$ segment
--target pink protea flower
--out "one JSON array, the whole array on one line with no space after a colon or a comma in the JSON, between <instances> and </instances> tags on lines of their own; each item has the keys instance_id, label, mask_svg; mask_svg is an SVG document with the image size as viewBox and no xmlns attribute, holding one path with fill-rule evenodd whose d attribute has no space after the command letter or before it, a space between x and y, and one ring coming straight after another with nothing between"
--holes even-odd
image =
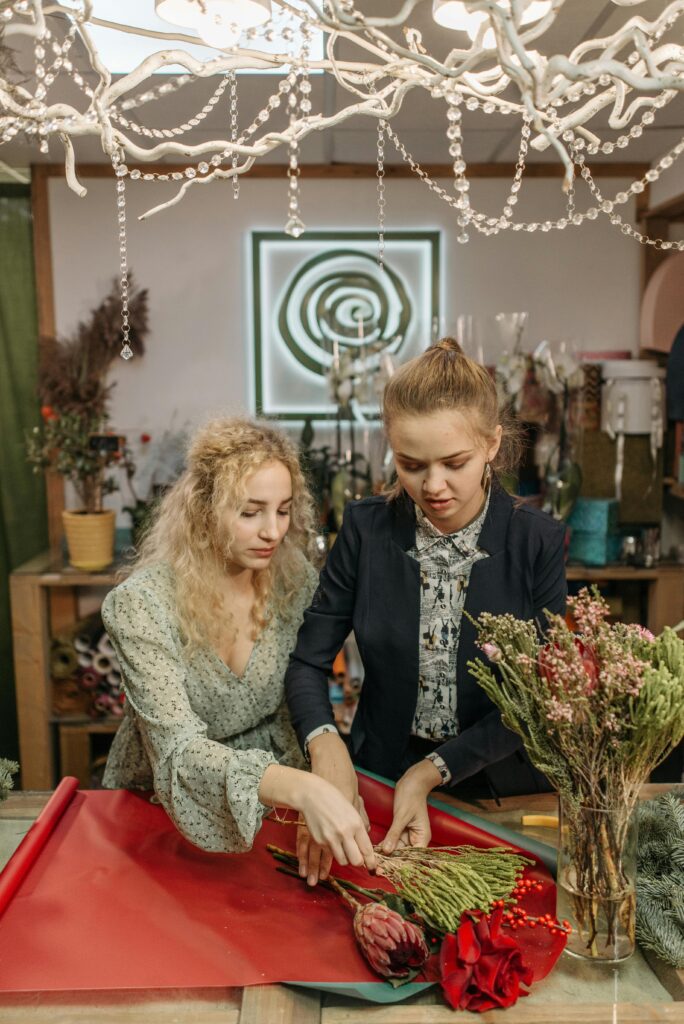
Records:
<instances>
[{"instance_id":1,"label":"pink protea flower","mask_svg":"<svg viewBox=\"0 0 684 1024\"><path fill-rule=\"evenodd\" d=\"M385 977L406 977L410 971L422 967L428 958L429 952L422 930L382 903L370 903L357 908L353 922L355 936L363 953L373 970Z\"/></svg>"}]
</instances>

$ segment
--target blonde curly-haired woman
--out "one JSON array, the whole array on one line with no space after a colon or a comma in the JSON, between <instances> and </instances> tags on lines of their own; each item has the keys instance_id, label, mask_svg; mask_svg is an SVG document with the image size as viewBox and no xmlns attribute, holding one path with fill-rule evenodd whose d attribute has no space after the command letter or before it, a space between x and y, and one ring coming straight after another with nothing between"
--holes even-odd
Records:
<instances>
[{"instance_id":1,"label":"blonde curly-haired woman","mask_svg":"<svg viewBox=\"0 0 684 1024\"><path fill-rule=\"evenodd\" d=\"M269 807L278 805L299 810L313 838L328 845L338 862L374 866L374 855L362 818L334 785L306 771L284 704L284 675L302 618L318 579L306 555L313 524L312 506L293 444L278 430L237 417L214 420L198 431L189 449L187 470L163 500L131 576L109 593L102 607L103 620L119 658L126 697L125 714L109 755L103 784L110 788L152 789L184 837L213 853L248 851Z\"/></svg>"}]
</instances>

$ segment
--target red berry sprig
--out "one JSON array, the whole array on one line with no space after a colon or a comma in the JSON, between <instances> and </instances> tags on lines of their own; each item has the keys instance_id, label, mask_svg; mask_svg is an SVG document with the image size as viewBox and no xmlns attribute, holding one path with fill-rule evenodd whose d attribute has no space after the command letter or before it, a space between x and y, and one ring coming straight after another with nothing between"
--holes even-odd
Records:
<instances>
[{"instance_id":1,"label":"red berry sprig","mask_svg":"<svg viewBox=\"0 0 684 1024\"><path fill-rule=\"evenodd\" d=\"M570 922L566 920L560 921L549 913L539 916L533 916L521 907L516 905L511 906L510 900L497 900L492 905L492 911L499 908L503 910L502 924L509 927L514 931L526 926L533 929L538 927L547 928L551 934L570 934L571 930ZM511 897L515 904L522 898L534 892L541 892L544 888L543 883L532 878L520 878L511 893Z\"/></svg>"}]
</instances>

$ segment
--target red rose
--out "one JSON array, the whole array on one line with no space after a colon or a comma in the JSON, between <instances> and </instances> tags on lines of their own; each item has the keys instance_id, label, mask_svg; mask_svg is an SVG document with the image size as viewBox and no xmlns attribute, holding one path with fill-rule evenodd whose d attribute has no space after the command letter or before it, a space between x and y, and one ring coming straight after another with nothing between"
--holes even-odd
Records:
<instances>
[{"instance_id":1,"label":"red rose","mask_svg":"<svg viewBox=\"0 0 684 1024\"><path fill-rule=\"evenodd\" d=\"M512 937L501 933L502 909L497 907L489 919L483 915L478 922L466 917L456 933L445 936L440 951L440 978L445 997L453 1008L481 1012L499 1007L506 1008L528 993L521 985L531 986L533 975L532 969L524 964L519 945Z\"/></svg>"},{"instance_id":2,"label":"red rose","mask_svg":"<svg viewBox=\"0 0 684 1024\"><path fill-rule=\"evenodd\" d=\"M142 433L140 436L140 441L142 444L146 444L150 442L151 441L151 437L152 436L147 433Z\"/></svg>"},{"instance_id":3,"label":"red rose","mask_svg":"<svg viewBox=\"0 0 684 1024\"><path fill-rule=\"evenodd\" d=\"M48 405L41 406L40 412L41 416L45 421L49 421L58 419L58 415L57 415L52 407Z\"/></svg>"}]
</instances>

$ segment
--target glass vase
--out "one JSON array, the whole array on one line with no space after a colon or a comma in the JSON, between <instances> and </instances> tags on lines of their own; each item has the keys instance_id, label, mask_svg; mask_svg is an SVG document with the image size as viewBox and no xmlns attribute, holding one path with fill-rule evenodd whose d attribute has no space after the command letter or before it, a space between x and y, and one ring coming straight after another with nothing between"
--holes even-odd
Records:
<instances>
[{"instance_id":1,"label":"glass vase","mask_svg":"<svg viewBox=\"0 0 684 1024\"><path fill-rule=\"evenodd\" d=\"M570 954L591 960L615 962L627 959L635 950L636 890L636 853L637 831L636 816L622 806L602 809L584 806L561 796L559 811L559 841L557 887L557 915L560 920L567 919L572 927L566 949Z\"/></svg>"}]
</instances>

